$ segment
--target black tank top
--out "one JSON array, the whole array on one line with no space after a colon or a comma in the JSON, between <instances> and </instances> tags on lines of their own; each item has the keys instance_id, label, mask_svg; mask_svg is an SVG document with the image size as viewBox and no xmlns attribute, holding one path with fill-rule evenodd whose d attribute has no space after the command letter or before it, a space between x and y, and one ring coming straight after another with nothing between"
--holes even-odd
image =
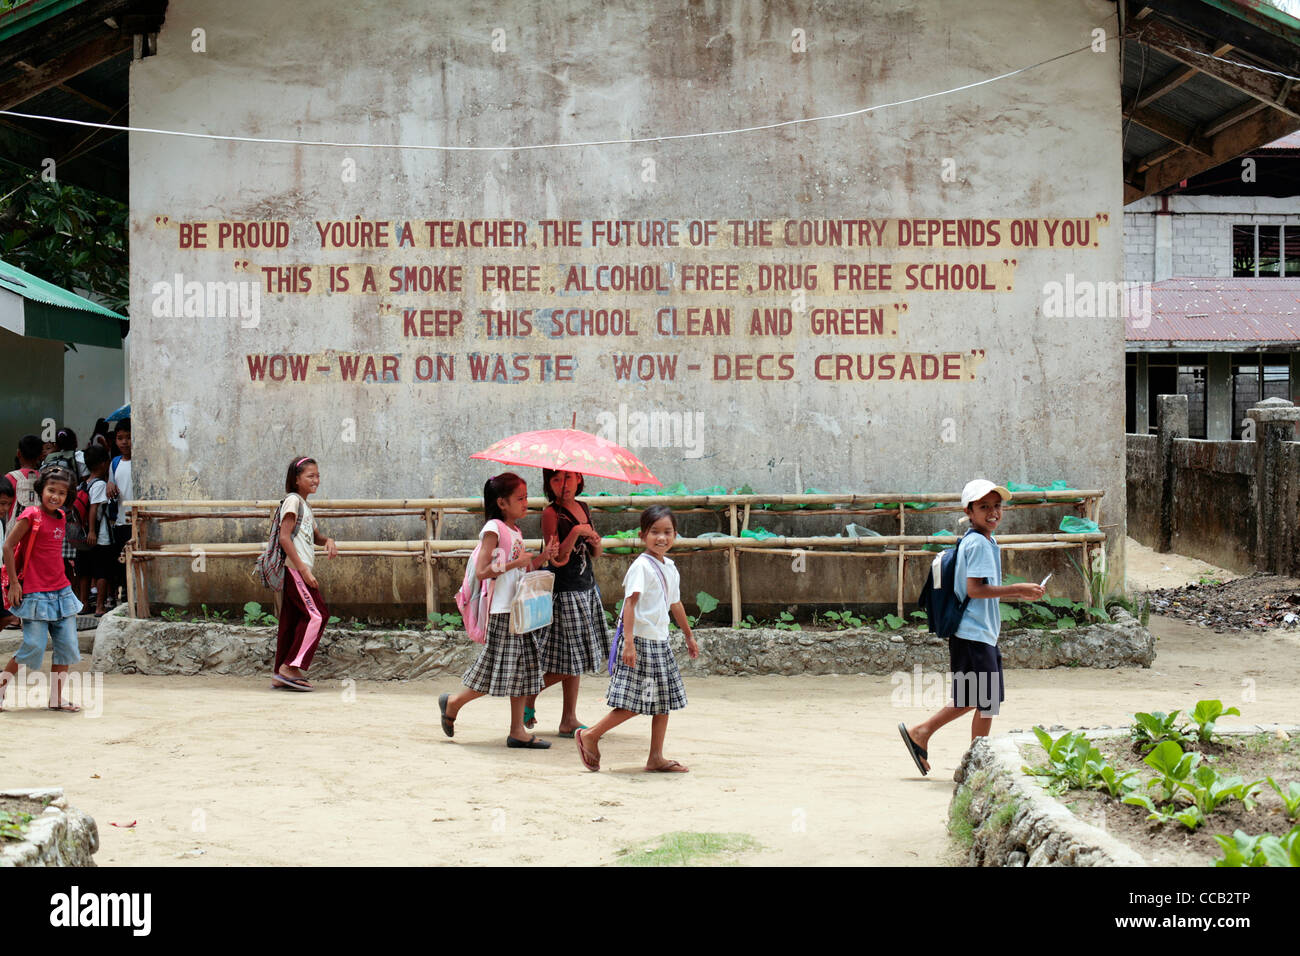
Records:
<instances>
[{"instance_id":1,"label":"black tank top","mask_svg":"<svg viewBox=\"0 0 1300 956\"><path fill-rule=\"evenodd\" d=\"M559 566L547 565L555 575L553 590L557 592L590 590L595 584L590 542L580 537L575 543L567 563ZM557 514L557 536L561 543L578 524L568 510L558 505L551 505ZM590 510L584 503L578 502L587 518L586 524L590 524Z\"/></svg>"}]
</instances>

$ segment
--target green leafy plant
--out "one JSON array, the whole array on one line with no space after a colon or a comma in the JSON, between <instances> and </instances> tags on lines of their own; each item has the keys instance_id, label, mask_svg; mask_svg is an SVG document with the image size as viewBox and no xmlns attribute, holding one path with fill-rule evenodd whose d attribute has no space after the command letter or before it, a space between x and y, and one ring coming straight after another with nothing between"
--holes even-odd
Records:
<instances>
[{"instance_id":1,"label":"green leafy plant","mask_svg":"<svg viewBox=\"0 0 1300 956\"><path fill-rule=\"evenodd\" d=\"M163 620L175 622L176 621L181 621L185 619L185 614L181 609L175 608L166 608L160 613Z\"/></svg>"},{"instance_id":2,"label":"green leafy plant","mask_svg":"<svg viewBox=\"0 0 1300 956\"><path fill-rule=\"evenodd\" d=\"M341 618L337 616L330 616L327 621L327 625L335 625L340 624Z\"/></svg>"},{"instance_id":3,"label":"green leafy plant","mask_svg":"<svg viewBox=\"0 0 1300 956\"><path fill-rule=\"evenodd\" d=\"M27 825L33 818L32 814L16 811L0 811L0 840L18 841L23 839L27 830Z\"/></svg>"},{"instance_id":4,"label":"green leafy plant","mask_svg":"<svg viewBox=\"0 0 1300 956\"><path fill-rule=\"evenodd\" d=\"M1160 786L1162 790L1162 802L1171 802L1202 758L1200 754L1184 752L1177 742L1167 740L1158 744L1143 758L1145 763L1157 772L1158 776L1147 783L1148 787Z\"/></svg>"},{"instance_id":5,"label":"green leafy plant","mask_svg":"<svg viewBox=\"0 0 1300 956\"><path fill-rule=\"evenodd\" d=\"M1098 765L1095 772L1099 782L1093 784L1096 789L1103 789L1113 798L1120 798L1136 788L1138 784L1133 778L1138 777L1138 772L1134 770L1126 771L1121 773L1118 769L1106 763Z\"/></svg>"},{"instance_id":6,"label":"green leafy plant","mask_svg":"<svg viewBox=\"0 0 1300 956\"><path fill-rule=\"evenodd\" d=\"M828 611L820 613L821 625L834 630L865 627L867 622L848 611ZM913 612L914 614L919 613L924 614L924 612Z\"/></svg>"},{"instance_id":7,"label":"green leafy plant","mask_svg":"<svg viewBox=\"0 0 1300 956\"><path fill-rule=\"evenodd\" d=\"M887 614L883 619L887 627L891 630L897 630L904 626L906 622L904 618L898 616L893 614Z\"/></svg>"},{"instance_id":8,"label":"green leafy plant","mask_svg":"<svg viewBox=\"0 0 1300 956\"><path fill-rule=\"evenodd\" d=\"M256 602L247 602L244 607L244 614L243 623L247 626L275 626L278 622L273 614L263 612L260 604Z\"/></svg>"},{"instance_id":9,"label":"green leafy plant","mask_svg":"<svg viewBox=\"0 0 1300 956\"><path fill-rule=\"evenodd\" d=\"M928 614L925 610L919 609L911 612L910 617L914 618L923 623L928 623Z\"/></svg>"},{"instance_id":10,"label":"green leafy plant","mask_svg":"<svg viewBox=\"0 0 1300 956\"><path fill-rule=\"evenodd\" d=\"M1281 837L1269 835L1250 836L1240 829L1235 830L1231 837L1222 834L1213 836L1224 851L1224 856L1215 859L1213 865L1217 867L1300 867L1300 825Z\"/></svg>"},{"instance_id":11,"label":"green leafy plant","mask_svg":"<svg viewBox=\"0 0 1300 956\"><path fill-rule=\"evenodd\" d=\"M445 632L458 630L463 627L463 622L460 614L456 612L449 612L445 613L433 612L428 615L425 629L431 631L441 631Z\"/></svg>"},{"instance_id":12,"label":"green leafy plant","mask_svg":"<svg viewBox=\"0 0 1300 956\"><path fill-rule=\"evenodd\" d=\"M1209 765L1199 765L1195 770L1190 779L1182 782L1181 787L1192 803L1203 815L1208 816L1226 802L1233 799L1240 800L1247 811L1253 810L1256 793L1263 780L1246 784L1240 776L1222 777Z\"/></svg>"},{"instance_id":13,"label":"green leafy plant","mask_svg":"<svg viewBox=\"0 0 1300 956\"><path fill-rule=\"evenodd\" d=\"M1293 781L1289 783L1288 789L1285 793L1270 775L1267 781L1283 802L1287 818L1294 821L1300 813L1300 783Z\"/></svg>"},{"instance_id":14,"label":"green leafy plant","mask_svg":"<svg viewBox=\"0 0 1300 956\"><path fill-rule=\"evenodd\" d=\"M747 615L744 619L735 623L734 627L741 629L752 629L760 626L760 622L755 619L753 615Z\"/></svg>"},{"instance_id":15,"label":"green leafy plant","mask_svg":"<svg viewBox=\"0 0 1300 956\"><path fill-rule=\"evenodd\" d=\"M1124 797L1122 801L1127 804L1140 806L1150 811L1147 820L1162 824L1172 821L1181 824L1189 830L1194 830L1206 821L1201 810L1195 806L1176 807L1172 804L1166 807L1158 807L1147 794L1132 793Z\"/></svg>"},{"instance_id":16,"label":"green leafy plant","mask_svg":"<svg viewBox=\"0 0 1300 956\"><path fill-rule=\"evenodd\" d=\"M696 604L700 613L694 616L687 614L688 623L692 629L697 628L703 617L717 608L720 603L717 598L706 592L701 591L696 594ZM672 629L676 629L675 622L671 622Z\"/></svg>"},{"instance_id":17,"label":"green leafy plant","mask_svg":"<svg viewBox=\"0 0 1300 956\"><path fill-rule=\"evenodd\" d=\"M1063 734L1055 740L1041 727L1035 726L1033 730L1046 756L1046 764L1022 769L1029 775L1049 777L1050 781L1047 788L1050 792L1059 793L1069 789L1092 789L1099 781L1099 768L1105 764L1104 758L1082 732L1076 731Z\"/></svg>"},{"instance_id":18,"label":"green leafy plant","mask_svg":"<svg viewBox=\"0 0 1300 956\"><path fill-rule=\"evenodd\" d=\"M1169 740L1179 743L1189 738L1177 721L1181 712L1176 710L1168 714L1161 712L1137 712L1129 729L1130 739L1144 751L1148 752L1161 742Z\"/></svg>"},{"instance_id":19,"label":"green leafy plant","mask_svg":"<svg viewBox=\"0 0 1300 956\"><path fill-rule=\"evenodd\" d=\"M1212 585L1217 586L1223 583L1218 579L1208 575L1202 575L1199 579L1198 583L1203 586L1208 585Z\"/></svg>"},{"instance_id":20,"label":"green leafy plant","mask_svg":"<svg viewBox=\"0 0 1300 956\"><path fill-rule=\"evenodd\" d=\"M794 616L790 611L783 611L772 624L774 628L780 630L797 631L801 630L801 625L795 621Z\"/></svg>"},{"instance_id":21,"label":"green leafy plant","mask_svg":"<svg viewBox=\"0 0 1300 956\"><path fill-rule=\"evenodd\" d=\"M1230 715L1240 716L1240 711L1235 707L1224 709L1222 702L1216 699L1198 701L1194 709L1190 712L1189 717L1197 726L1197 736L1201 743L1210 743L1214 738L1214 734L1217 718Z\"/></svg>"},{"instance_id":22,"label":"green leafy plant","mask_svg":"<svg viewBox=\"0 0 1300 956\"><path fill-rule=\"evenodd\" d=\"M211 609L205 604L201 604L201 611L203 620L208 621L225 622L228 617L228 612L224 610Z\"/></svg>"}]
</instances>

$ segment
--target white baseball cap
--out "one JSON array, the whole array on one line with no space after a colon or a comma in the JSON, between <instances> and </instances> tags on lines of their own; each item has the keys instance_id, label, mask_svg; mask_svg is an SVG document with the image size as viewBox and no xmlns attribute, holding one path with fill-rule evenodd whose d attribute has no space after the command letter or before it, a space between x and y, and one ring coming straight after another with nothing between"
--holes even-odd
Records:
<instances>
[{"instance_id":1,"label":"white baseball cap","mask_svg":"<svg viewBox=\"0 0 1300 956\"><path fill-rule=\"evenodd\" d=\"M963 509L994 491L998 493L1003 501L1009 500L1013 497L1007 488L997 485L986 479L976 479L967 483L961 492L961 502Z\"/></svg>"}]
</instances>

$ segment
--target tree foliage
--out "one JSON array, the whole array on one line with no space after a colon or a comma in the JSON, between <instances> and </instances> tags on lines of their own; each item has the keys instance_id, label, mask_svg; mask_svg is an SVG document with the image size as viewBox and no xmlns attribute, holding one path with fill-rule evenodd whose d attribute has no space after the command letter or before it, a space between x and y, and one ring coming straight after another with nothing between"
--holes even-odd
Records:
<instances>
[{"instance_id":1,"label":"tree foliage","mask_svg":"<svg viewBox=\"0 0 1300 956\"><path fill-rule=\"evenodd\" d=\"M125 315L129 301L128 210L125 204L80 187L42 180L40 172L0 161L0 256L13 265Z\"/></svg>"}]
</instances>

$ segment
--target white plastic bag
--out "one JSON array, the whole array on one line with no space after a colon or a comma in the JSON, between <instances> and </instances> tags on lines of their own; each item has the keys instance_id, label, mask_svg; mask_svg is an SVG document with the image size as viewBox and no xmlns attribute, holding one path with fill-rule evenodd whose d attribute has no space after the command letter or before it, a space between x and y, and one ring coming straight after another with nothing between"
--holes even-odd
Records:
<instances>
[{"instance_id":1,"label":"white plastic bag","mask_svg":"<svg viewBox=\"0 0 1300 956\"><path fill-rule=\"evenodd\" d=\"M510 627L512 633L521 634L549 626L552 620L553 610L553 595L554 573L547 571L533 571L525 574L518 583L515 596L511 605Z\"/></svg>"}]
</instances>

